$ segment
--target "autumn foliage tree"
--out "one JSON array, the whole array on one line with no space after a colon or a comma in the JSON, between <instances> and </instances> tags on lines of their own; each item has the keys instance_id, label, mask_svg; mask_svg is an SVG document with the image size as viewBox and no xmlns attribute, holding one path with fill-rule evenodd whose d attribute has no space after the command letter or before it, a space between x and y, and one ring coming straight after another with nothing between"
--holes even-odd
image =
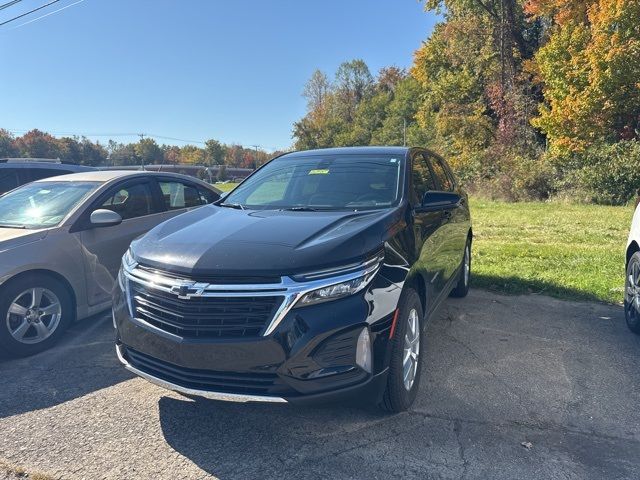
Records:
<instances>
[{"instance_id":1,"label":"autumn foliage tree","mask_svg":"<svg viewBox=\"0 0 640 480\"><path fill-rule=\"evenodd\" d=\"M580 152L593 145L603 141L612 142L637 138L640 121L640 3L636 0L596 0L577 2L531 0L527 9L536 15L552 15L555 22L548 42L537 52L535 60L544 88L545 103L540 109L540 116L533 121L548 137L551 149L557 153Z\"/></svg>"}]
</instances>

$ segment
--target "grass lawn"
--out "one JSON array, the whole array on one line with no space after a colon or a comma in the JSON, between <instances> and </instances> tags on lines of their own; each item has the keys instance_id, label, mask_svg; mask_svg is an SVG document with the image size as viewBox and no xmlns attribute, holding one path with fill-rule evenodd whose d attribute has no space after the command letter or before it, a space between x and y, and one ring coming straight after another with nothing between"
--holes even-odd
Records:
<instances>
[{"instance_id":1,"label":"grass lawn","mask_svg":"<svg viewBox=\"0 0 640 480\"><path fill-rule=\"evenodd\" d=\"M216 183L212 185L219 190L223 192L227 192L231 190L236 187L239 183Z\"/></svg>"},{"instance_id":2,"label":"grass lawn","mask_svg":"<svg viewBox=\"0 0 640 480\"><path fill-rule=\"evenodd\" d=\"M633 207L616 207L535 202L511 203L472 199L471 204L474 232L473 261L473 286L509 293L538 293L564 298L602 301L610 303L620 303L622 299L624 279L624 261L625 245L633 212ZM234 188L237 183L215 184L220 190L228 191Z\"/></svg>"},{"instance_id":3,"label":"grass lawn","mask_svg":"<svg viewBox=\"0 0 640 480\"><path fill-rule=\"evenodd\" d=\"M594 300L620 304L623 295L625 245L633 212L632 207L616 207L533 202L510 203L472 199L471 205L474 228L473 269L473 285L509 293L539 293L564 298Z\"/></svg>"}]
</instances>

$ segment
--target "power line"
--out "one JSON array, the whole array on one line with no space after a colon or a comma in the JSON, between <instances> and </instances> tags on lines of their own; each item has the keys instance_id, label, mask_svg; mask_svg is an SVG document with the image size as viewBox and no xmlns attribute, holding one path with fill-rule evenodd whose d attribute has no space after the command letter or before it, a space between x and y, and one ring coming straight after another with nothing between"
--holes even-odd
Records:
<instances>
[{"instance_id":1,"label":"power line","mask_svg":"<svg viewBox=\"0 0 640 480\"><path fill-rule=\"evenodd\" d=\"M66 9L83 2L85 0L79 0L75 2L48 13L42 15L36 18L23 23L13 28L14 29L16 29L44 18L59 12Z\"/></svg>"},{"instance_id":2,"label":"power line","mask_svg":"<svg viewBox=\"0 0 640 480\"><path fill-rule=\"evenodd\" d=\"M0 22L0 26L2 26L18 19L23 17L40 10L60 1L61 0L53 0L48 3L17 16L10 19L1 23Z\"/></svg>"},{"instance_id":3,"label":"power line","mask_svg":"<svg viewBox=\"0 0 640 480\"><path fill-rule=\"evenodd\" d=\"M18 3L23 0L13 0L1 5L0 6L0 10L2 10Z\"/></svg>"}]
</instances>

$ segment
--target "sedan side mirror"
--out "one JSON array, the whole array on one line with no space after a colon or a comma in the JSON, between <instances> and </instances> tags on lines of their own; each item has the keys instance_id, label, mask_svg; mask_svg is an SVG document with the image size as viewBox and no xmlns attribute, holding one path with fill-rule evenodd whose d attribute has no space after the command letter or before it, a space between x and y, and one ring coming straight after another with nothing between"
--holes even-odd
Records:
<instances>
[{"instance_id":1,"label":"sedan side mirror","mask_svg":"<svg viewBox=\"0 0 640 480\"><path fill-rule=\"evenodd\" d=\"M419 206L417 210L425 212L428 211L436 211L452 209L461 206L462 198L459 194L451 192L427 191L423 197L421 206Z\"/></svg>"},{"instance_id":2,"label":"sedan side mirror","mask_svg":"<svg viewBox=\"0 0 640 480\"><path fill-rule=\"evenodd\" d=\"M105 227L119 225L122 221L122 217L117 213L113 211L106 209L97 209L91 213L90 218L90 222L92 226L97 227Z\"/></svg>"}]
</instances>

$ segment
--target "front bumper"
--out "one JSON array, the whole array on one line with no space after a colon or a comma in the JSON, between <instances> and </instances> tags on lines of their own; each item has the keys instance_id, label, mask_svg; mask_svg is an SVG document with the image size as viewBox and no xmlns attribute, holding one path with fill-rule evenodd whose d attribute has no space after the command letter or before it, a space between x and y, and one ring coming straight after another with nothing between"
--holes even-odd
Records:
<instances>
[{"instance_id":1,"label":"front bumper","mask_svg":"<svg viewBox=\"0 0 640 480\"><path fill-rule=\"evenodd\" d=\"M353 296L330 302L290 310L270 335L245 338L184 338L167 332L130 315L123 293L117 288L114 298L113 317L117 332L117 356L128 370L162 387L188 395L227 401L247 402L308 403L348 400L378 402L385 384L389 360L389 336L392 318L401 290L379 274L365 290ZM368 330L373 361L370 373L364 370L355 362L357 338L364 328Z\"/></svg>"},{"instance_id":2,"label":"front bumper","mask_svg":"<svg viewBox=\"0 0 640 480\"><path fill-rule=\"evenodd\" d=\"M365 382L353 386L315 394L285 398L276 396L230 393L190 388L167 381L135 367L128 362L123 355L121 345L116 345L116 355L126 369L160 387L189 396L195 396L220 401L243 403L249 402L306 404L325 403L337 401L360 401L364 399L375 403L380 397L386 384L388 369L376 375L372 375Z\"/></svg>"}]
</instances>

